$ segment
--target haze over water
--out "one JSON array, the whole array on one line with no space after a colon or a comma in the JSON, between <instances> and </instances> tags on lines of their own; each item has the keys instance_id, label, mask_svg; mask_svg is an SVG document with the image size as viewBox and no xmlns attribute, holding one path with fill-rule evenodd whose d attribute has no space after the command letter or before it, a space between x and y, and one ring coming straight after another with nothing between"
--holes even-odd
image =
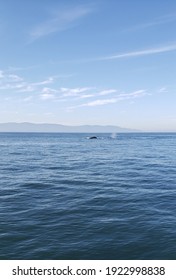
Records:
<instances>
[{"instance_id":1,"label":"haze over water","mask_svg":"<svg viewBox=\"0 0 176 280\"><path fill-rule=\"evenodd\" d=\"M99 134L98 139L90 140L88 134L5 133L0 133L0 195L1 199L0 208L0 259L176 259L176 217L175 212L176 190L176 134L143 133L119 134L115 135L105 134Z\"/></svg>"}]
</instances>

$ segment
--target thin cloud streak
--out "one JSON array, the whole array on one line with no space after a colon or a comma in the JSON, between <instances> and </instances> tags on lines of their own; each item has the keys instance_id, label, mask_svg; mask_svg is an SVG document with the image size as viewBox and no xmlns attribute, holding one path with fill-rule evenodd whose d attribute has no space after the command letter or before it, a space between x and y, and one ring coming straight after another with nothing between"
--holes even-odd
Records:
<instances>
[{"instance_id":1,"label":"thin cloud streak","mask_svg":"<svg viewBox=\"0 0 176 280\"><path fill-rule=\"evenodd\" d=\"M143 56L151 55L156 54L168 52L175 51L176 49L176 42L175 44L161 47L148 49L136 51L125 53L109 56L103 57L96 60L110 60L124 58L136 57Z\"/></svg>"},{"instance_id":2,"label":"thin cloud streak","mask_svg":"<svg viewBox=\"0 0 176 280\"><path fill-rule=\"evenodd\" d=\"M91 88L87 87L82 87L84 88L61 88L60 91L65 97L74 96L79 96L85 92L89 91Z\"/></svg>"},{"instance_id":3,"label":"thin cloud streak","mask_svg":"<svg viewBox=\"0 0 176 280\"><path fill-rule=\"evenodd\" d=\"M109 89L107 90L103 90L97 94L101 96L108 95L114 93L118 92L117 91L116 89Z\"/></svg>"},{"instance_id":4,"label":"thin cloud streak","mask_svg":"<svg viewBox=\"0 0 176 280\"><path fill-rule=\"evenodd\" d=\"M30 35L31 41L32 42L38 39L56 32L61 32L68 29L73 27L78 21L80 19L84 17L91 12L91 9L87 7L81 6L82 7L77 7L68 9L61 12L59 11L51 18L49 20L42 23L34 28Z\"/></svg>"},{"instance_id":5,"label":"thin cloud streak","mask_svg":"<svg viewBox=\"0 0 176 280\"><path fill-rule=\"evenodd\" d=\"M98 106L103 105L115 103L117 102L117 99L116 98L113 98L109 99L100 99L84 104L82 104L82 107L86 106L90 107L94 106Z\"/></svg>"},{"instance_id":6,"label":"thin cloud streak","mask_svg":"<svg viewBox=\"0 0 176 280\"><path fill-rule=\"evenodd\" d=\"M161 17L155 18L152 22L152 20L149 22L142 23L138 25L135 25L125 30L126 31L134 31L143 30L143 29L152 27L161 25L171 23L175 21L176 21L176 14L167 14L169 15L165 15Z\"/></svg>"},{"instance_id":7,"label":"thin cloud streak","mask_svg":"<svg viewBox=\"0 0 176 280\"><path fill-rule=\"evenodd\" d=\"M95 57L89 58L65 61L61 61L59 62L66 63L92 63L100 61L105 61L119 59L128 58L132 58L145 56L158 54L163 53L176 51L176 44L175 42L172 44L159 47L155 47L141 50L134 51L112 55L99 57Z\"/></svg>"}]
</instances>

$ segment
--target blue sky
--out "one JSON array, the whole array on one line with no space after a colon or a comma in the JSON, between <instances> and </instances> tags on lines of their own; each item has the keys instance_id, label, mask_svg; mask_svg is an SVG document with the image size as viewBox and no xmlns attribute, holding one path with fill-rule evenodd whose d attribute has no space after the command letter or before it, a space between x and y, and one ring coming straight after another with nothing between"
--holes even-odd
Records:
<instances>
[{"instance_id":1,"label":"blue sky","mask_svg":"<svg viewBox=\"0 0 176 280\"><path fill-rule=\"evenodd\" d=\"M11 122L58 123L68 125L97 124L106 125L113 125L149 131L176 131L176 9L176 1L172 0L97 0L92 1L66 0L32 0L28 1L16 0L2 0L1 4L0 31L1 40L0 49L0 122Z\"/></svg>"}]
</instances>

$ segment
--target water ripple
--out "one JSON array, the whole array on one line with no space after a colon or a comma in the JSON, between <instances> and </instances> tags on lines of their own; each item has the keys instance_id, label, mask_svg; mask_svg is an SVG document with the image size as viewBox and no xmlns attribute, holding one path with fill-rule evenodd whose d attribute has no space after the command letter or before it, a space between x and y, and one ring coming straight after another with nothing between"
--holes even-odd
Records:
<instances>
[{"instance_id":1,"label":"water ripple","mask_svg":"<svg viewBox=\"0 0 176 280\"><path fill-rule=\"evenodd\" d=\"M0 207L0 240L1 244L0 259L175 259L176 243L176 224L175 209L176 191L175 187L176 177L176 134L119 134L117 138L112 139L109 135L101 135L98 141L89 141L86 134L13 134L0 134L1 162L0 178L1 182L0 193L1 202Z\"/></svg>"}]
</instances>

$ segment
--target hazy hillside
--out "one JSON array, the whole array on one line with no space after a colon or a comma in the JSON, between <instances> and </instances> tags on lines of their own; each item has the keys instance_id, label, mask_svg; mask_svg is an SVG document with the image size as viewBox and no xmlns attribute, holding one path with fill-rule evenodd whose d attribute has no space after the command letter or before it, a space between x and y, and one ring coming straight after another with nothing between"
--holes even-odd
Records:
<instances>
[{"instance_id":1,"label":"hazy hillside","mask_svg":"<svg viewBox=\"0 0 176 280\"><path fill-rule=\"evenodd\" d=\"M96 133L100 133L127 132L134 132L138 130L135 130L129 129L116 126L109 126L93 125L73 126L66 126L58 124L48 124L44 123L42 124L26 123L28 122L20 123L16 123L10 122L12 123L0 123L0 132L75 132Z\"/></svg>"}]
</instances>

